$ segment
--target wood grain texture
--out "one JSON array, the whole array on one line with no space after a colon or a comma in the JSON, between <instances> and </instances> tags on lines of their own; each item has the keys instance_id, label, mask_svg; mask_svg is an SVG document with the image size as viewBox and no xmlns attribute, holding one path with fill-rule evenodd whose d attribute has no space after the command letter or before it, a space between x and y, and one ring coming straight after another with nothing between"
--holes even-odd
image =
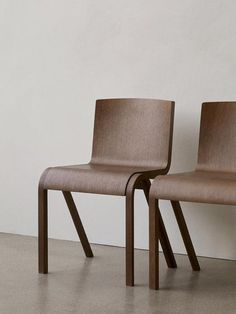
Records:
<instances>
[{"instance_id":1,"label":"wood grain texture","mask_svg":"<svg viewBox=\"0 0 236 314\"><path fill-rule=\"evenodd\" d=\"M174 211L185 245L193 270L199 271L200 267L196 255L189 233L179 202L181 201L232 205L236 205L236 161L235 157L236 149L236 102L209 102L202 105L198 158L197 165L195 171L157 177L153 182L150 193L152 202L159 199L171 200ZM150 235L153 239L149 239L152 246L152 254L150 254L150 287L154 289L158 287L156 280L158 269L153 266L156 262L156 258L153 253L154 249L154 245L153 241L155 235L153 230L160 230L158 222L154 220L151 224L151 228ZM150 213L153 217L154 206L150 207Z\"/></svg>"},{"instance_id":2,"label":"wood grain texture","mask_svg":"<svg viewBox=\"0 0 236 314\"><path fill-rule=\"evenodd\" d=\"M194 271L198 271L201 269L200 268L196 255L195 251L187 226L181 207L179 202L177 201L171 201L171 202L174 212L180 231L184 242L189 259L192 266L192 268Z\"/></svg>"},{"instance_id":3,"label":"wood grain texture","mask_svg":"<svg viewBox=\"0 0 236 314\"><path fill-rule=\"evenodd\" d=\"M47 174L44 181L44 188L47 189L90 193L116 195L125 196L127 184L130 178L136 173L146 174L146 178L153 178L158 175L167 173L170 167L172 144L173 125L174 115L174 102L161 100L145 99L108 99L97 101L96 105L92 157L89 164L58 167L54 167L47 169Z\"/></svg>"},{"instance_id":4,"label":"wood grain texture","mask_svg":"<svg viewBox=\"0 0 236 314\"><path fill-rule=\"evenodd\" d=\"M47 168L40 179L40 189L45 190L62 190L86 255L92 257L92 252L70 192L79 192L126 196L126 284L130 286L134 285L134 191L141 186L143 181L168 172L171 160L174 114L174 102L161 100L147 99L107 99L105 100L97 100L95 118L92 157L89 164ZM47 205L39 194L39 257L40 265L46 269L46 262L42 262L47 258L47 244L45 211ZM162 220L161 239L168 265L172 268L176 265L168 238Z\"/></svg>"},{"instance_id":5,"label":"wood grain texture","mask_svg":"<svg viewBox=\"0 0 236 314\"><path fill-rule=\"evenodd\" d=\"M169 268L177 268L177 265L173 252L168 236L162 217L161 212L157 209L159 217L159 221L160 233L159 232L161 246L163 250L164 256L166 260L167 264ZM148 204L149 204L149 193L151 185L150 180L144 180L142 184L143 184L143 188L146 199Z\"/></svg>"},{"instance_id":6,"label":"wood grain texture","mask_svg":"<svg viewBox=\"0 0 236 314\"><path fill-rule=\"evenodd\" d=\"M198 161L195 171L176 174L172 174L167 176L161 176L153 182L152 188L152 192L157 198L170 200L205 203L232 205L236 205L236 161L235 157L236 149L236 102L211 102L202 104L202 109L199 144Z\"/></svg>"},{"instance_id":7,"label":"wood grain texture","mask_svg":"<svg viewBox=\"0 0 236 314\"><path fill-rule=\"evenodd\" d=\"M38 254L39 258L38 261L38 265L39 273L48 273L48 211L47 190L43 189L39 186L38 195Z\"/></svg>"},{"instance_id":8,"label":"wood grain texture","mask_svg":"<svg viewBox=\"0 0 236 314\"><path fill-rule=\"evenodd\" d=\"M159 220L157 206L158 208L158 201L154 198L150 198L149 209L149 286L151 289L158 290L159 288L159 234L160 228L159 225Z\"/></svg>"},{"instance_id":9,"label":"wood grain texture","mask_svg":"<svg viewBox=\"0 0 236 314\"><path fill-rule=\"evenodd\" d=\"M91 248L86 234L81 220L79 215L75 204L72 196L70 192L68 192L62 191L64 197L71 215L72 219L76 229L78 235L85 253L86 257L93 257L93 253Z\"/></svg>"}]
</instances>

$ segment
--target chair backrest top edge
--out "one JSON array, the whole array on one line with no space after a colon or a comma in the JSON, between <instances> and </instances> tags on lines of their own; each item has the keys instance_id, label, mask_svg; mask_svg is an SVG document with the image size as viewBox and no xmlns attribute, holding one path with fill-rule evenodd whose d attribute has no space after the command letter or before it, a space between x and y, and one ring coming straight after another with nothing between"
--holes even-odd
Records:
<instances>
[{"instance_id":1,"label":"chair backrest top edge","mask_svg":"<svg viewBox=\"0 0 236 314\"><path fill-rule=\"evenodd\" d=\"M129 97L125 98L101 98L96 100L96 102L105 101L123 101L121 100L130 101L128 100L133 101L149 101L166 102L175 103L175 101L171 100L164 99L148 98L136 98Z\"/></svg>"},{"instance_id":2,"label":"chair backrest top edge","mask_svg":"<svg viewBox=\"0 0 236 314\"><path fill-rule=\"evenodd\" d=\"M223 104L221 105L226 104L236 104L236 101L234 100L230 101L214 101L204 102L203 101L202 106L207 105L219 105Z\"/></svg>"}]
</instances>

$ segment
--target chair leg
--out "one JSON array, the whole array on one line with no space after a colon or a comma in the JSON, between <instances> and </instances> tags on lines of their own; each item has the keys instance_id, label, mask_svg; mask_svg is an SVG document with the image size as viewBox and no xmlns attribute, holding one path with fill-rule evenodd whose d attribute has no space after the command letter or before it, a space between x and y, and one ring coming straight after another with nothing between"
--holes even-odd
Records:
<instances>
[{"instance_id":1,"label":"chair leg","mask_svg":"<svg viewBox=\"0 0 236 314\"><path fill-rule=\"evenodd\" d=\"M187 226L181 207L179 202L177 201L171 201L171 202L174 212L180 231L186 248L191 265L193 270L195 271L199 271L200 269L200 267L196 255Z\"/></svg>"},{"instance_id":2,"label":"chair leg","mask_svg":"<svg viewBox=\"0 0 236 314\"><path fill-rule=\"evenodd\" d=\"M63 194L69 210L76 229L79 237L86 256L87 257L93 257L93 253L91 248L86 234L82 223L75 204L72 196L70 192L64 191L62 191Z\"/></svg>"},{"instance_id":3,"label":"chair leg","mask_svg":"<svg viewBox=\"0 0 236 314\"><path fill-rule=\"evenodd\" d=\"M39 188L38 197L38 267L39 273L48 273L48 219L47 190L42 189L44 188Z\"/></svg>"},{"instance_id":4,"label":"chair leg","mask_svg":"<svg viewBox=\"0 0 236 314\"><path fill-rule=\"evenodd\" d=\"M161 214L159 208L157 208L157 213L159 216L160 237L160 241L167 264L169 268L176 268L177 266L176 262L172 249L166 230ZM145 180L144 182L143 180L143 189L148 204L149 202L149 192L151 184L149 180Z\"/></svg>"},{"instance_id":5,"label":"chair leg","mask_svg":"<svg viewBox=\"0 0 236 314\"><path fill-rule=\"evenodd\" d=\"M129 286L134 286L134 191L133 189L132 193L128 193L126 197L126 285Z\"/></svg>"},{"instance_id":6,"label":"chair leg","mask_svg":"<svg viewBox=\"0 0 236 314\"><path fill-rule=\"evenodd\" d=\"M158 290L159 288L159 236L160 232L159 225L160 227L159 220L160 216L158 215L157 206L158 208L158 203L156 199L150 199L149 202L149 285L150 289Z\"/></svg>"}]
</instances>

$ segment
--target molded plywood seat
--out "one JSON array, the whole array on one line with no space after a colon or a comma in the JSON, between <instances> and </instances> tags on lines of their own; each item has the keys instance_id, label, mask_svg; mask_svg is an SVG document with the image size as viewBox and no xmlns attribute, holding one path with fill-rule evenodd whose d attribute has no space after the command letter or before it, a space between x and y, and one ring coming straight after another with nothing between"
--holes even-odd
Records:
<instances>
[{"instance_id":1,"label":"molded plywood seat","mask_svg":"<svg viewBox=\"0 0 236 314\"><path fill-rule=\"evenodd\" d=\"M178 201L209 203L231 205L236 205L236 106L236 102L212 102L210 103L203 103L202 108L199 145L198 160L197 166L195 171L164 176L159 177L154 180L150 191L150 288L158 289L159 285L158 264L158 245L159 223L157 212L159 212L158 203L159 199L171 200L176 214L181 208ZM190 254L193 249L190 242L189 250ZM179 226L183 222L179 220Z\"/></svg>"},{"instance_id":2,"label":"molded plywood seat","mask_svg":"<svg viewBox=\"0 0 236 314\"><path fill-rule=\"evenodd\" d=\"M143 167L132 167L124 166L106 165L90 163L89 164L59 167L48 168L45 174L46 174L44 183L44 187L47 189L68 191L101 194L112 195L125 196L126 192L127 185L130 179L134 174L138 174L147 173L153 170L153 168Z\"/></svg>"},{"instance_id":3,"label":"molded plywood seat","mask_svg":"<svg viewBox=\"0 0 236 314\"><path fill-rule=\"evenodd\" d=\"M194 172L176 174L172 175L162 176L155 180L151 188L151 194L154 194L156 198L160 199L173 200L179 200L189 202L209 203L231 205L236 205L236 173L223 172L217 171L196 171Z\"/></svg>"}]
</instances>

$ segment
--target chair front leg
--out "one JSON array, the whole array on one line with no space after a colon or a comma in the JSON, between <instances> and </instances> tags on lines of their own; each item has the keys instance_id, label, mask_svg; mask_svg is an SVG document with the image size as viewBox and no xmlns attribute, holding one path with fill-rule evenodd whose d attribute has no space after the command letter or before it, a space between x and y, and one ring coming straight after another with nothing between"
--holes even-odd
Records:
<instances>
[{"instance_id":1,"label":"chair front leg","mask_svg":"<svg viewBox=\"0 0 236 314\"><path fill-rule=\"evenodd\" d=\"M129 286L134 286L134 189L131 194L130 192L126 197L126 285Z\"/></svg>"},{"instance_id":2,"label":"chair front leg","mask_svg":"<svg viewBox=\"0 0 236 314\"><path fill-rule=\"evenodd\" d=\"M39 186L38 197L38 265L39 273L48 273L48 207L47 192L48 191Z\"/></svg>"},{"instance_id":3,"label":"chair front leg","mask_svg":"<svg viewBox=\"0 0 236 314\"><path fill-rule=\"evenodd\" d=\"M158 201L154 198L150 198L149 205L149 285L150 289L158 290L159 288L159 233L160 235L158 208Z\"/></svg>"},{"instance_id":4,"label":"chair front leg","mask_svg":"<svg viewBox=\"0 0 236 314\"><path fill-rule=\"evenodd\" d=\"M136 187L138 187L141 181L141 177L140 174L135 174L130 179L126 189L126 285L129 286L134 286L134 195Z\"/></svg>"}]
</instances>

